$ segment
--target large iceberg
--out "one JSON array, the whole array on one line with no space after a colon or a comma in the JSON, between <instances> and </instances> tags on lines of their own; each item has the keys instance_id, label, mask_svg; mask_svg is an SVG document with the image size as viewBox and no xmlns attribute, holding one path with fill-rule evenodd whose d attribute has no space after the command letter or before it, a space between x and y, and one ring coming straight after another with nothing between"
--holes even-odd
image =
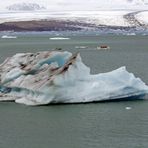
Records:
<instances>
[{"instance_id":1,"label":"large iceberg","mask_svg":"<svg viewBox=\"0 0 148 148\"><path fill-rule=\"evenodd\" d=\"M138 97L143 98L148 92L148 87L140 78L136 78L133 74L128 72L124 66L116 70L106 73L102 73L94 75L90 75L90 69L82 61L79 53L75 54L66 51L62 52L58 51L44 51L46 52L30 53L23 53L17 54L10 58L7 58L0 66L0 100L2 101L13 100L18 103L29 105L40 105L54 103L80 103L98 101L122 99L127 98Z\"/></svg>"}]
</instances>

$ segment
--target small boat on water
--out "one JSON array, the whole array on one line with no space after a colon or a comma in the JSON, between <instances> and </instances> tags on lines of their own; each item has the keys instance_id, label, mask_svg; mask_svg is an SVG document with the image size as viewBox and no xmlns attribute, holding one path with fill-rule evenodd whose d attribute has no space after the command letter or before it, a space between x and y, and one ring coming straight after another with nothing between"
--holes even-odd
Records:
<instances>
[{"instance_id":1,"label":"small boat on water","mask_svg":"<svg viewBox=\"0 0 148 148\"><path fill-rule=\"evenodd\" d=\"M4 35L0 37L3 39L16 39L17 37L18 36L14 36Z\"/></svg>"},{"instance_id":2,"label":"small boat on water","mask_svg":"<svg viewBox=\"0 0 148 148\"><path fill-rule=\"evenodd\" d=\"M104 45L100 45L102 46L98 46L97 49L100 50L109 50L110 48L110 46Z\"/></svg>"}]
</instances>

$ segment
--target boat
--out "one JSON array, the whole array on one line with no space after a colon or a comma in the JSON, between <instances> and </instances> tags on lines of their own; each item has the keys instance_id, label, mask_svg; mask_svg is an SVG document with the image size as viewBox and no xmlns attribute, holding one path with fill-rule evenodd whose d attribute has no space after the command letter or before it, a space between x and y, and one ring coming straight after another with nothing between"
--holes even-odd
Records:
<instances>
[{"instance_id":1,"label":"boat","mask_svg":"<svg viewBox=\"0 0 148 148\"><path fill-rule=\"evenodd\" d=\"M104 45L100 45L102 46L98 46L97 49L100 50L109 50L110 48L110 46Z\"/></svg>"}]
</instances>

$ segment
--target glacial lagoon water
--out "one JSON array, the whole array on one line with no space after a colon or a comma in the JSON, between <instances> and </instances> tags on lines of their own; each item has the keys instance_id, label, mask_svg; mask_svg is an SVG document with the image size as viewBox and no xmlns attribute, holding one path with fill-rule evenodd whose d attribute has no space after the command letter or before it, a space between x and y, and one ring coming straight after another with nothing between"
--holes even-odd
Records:
<instances>
[{"instance_id":1,"label":"glacial lagoon water","mask_svg":"<svg viewBox=\"0 0 148 148\"><path fill-rule=\"evenodd\" d=\"M63 105L65 104L44 106L30 107L10 102L0 102L0 147L5 148L15 148L19 147L26 148L50 148L99 148L97 147L104 148L147 148L148 146L148 101L146 100L137 101L111 102L106 102L86 104L79 104ZM19 52L33 52L53 49L58 48L72 52L80 52L80 53L85 64L91 67L92 73L98 73L107 72L122 66L126 66L128 71L132 72L148 84L148 68L147 64L148 50L148 36L115 36L111 35L99 36L67 36L68 40L50 40L48 39L55 36L45 34L37 35L21 34L15 39L0 39L0 63L7 57ZM101 45L106 45L110 46L110 50L96 50L96 47ZM86 46L89 48L74 48L77 46Z\"/></svg>"}]
</instances>

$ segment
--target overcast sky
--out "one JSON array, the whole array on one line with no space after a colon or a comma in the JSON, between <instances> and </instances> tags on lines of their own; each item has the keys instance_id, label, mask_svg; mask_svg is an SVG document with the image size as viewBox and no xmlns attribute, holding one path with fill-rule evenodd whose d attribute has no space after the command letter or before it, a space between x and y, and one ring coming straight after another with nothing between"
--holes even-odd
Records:
<instances>
[{"instance_id":1,"label":"overcast sky","mask_svg":"<svg viewBox=\"0 0 148 148\"><path fill-rule=\"evenodd\" d=\"M128 8L128 6L131 7L140 7L142 8L144 4L148 3L148 0L3 0L3 1L0 6L0 8L1 10L10 5L14 3L23 3L21 2L30 3L37 3L44 6L45 7L49 9L58 10L58 9L69 10L73 9L76 10L94 10L92 9L96 10L102 8L109 8L114 7L119 8L119 9L123 7Z\"/></svg>"}]
</instances>

